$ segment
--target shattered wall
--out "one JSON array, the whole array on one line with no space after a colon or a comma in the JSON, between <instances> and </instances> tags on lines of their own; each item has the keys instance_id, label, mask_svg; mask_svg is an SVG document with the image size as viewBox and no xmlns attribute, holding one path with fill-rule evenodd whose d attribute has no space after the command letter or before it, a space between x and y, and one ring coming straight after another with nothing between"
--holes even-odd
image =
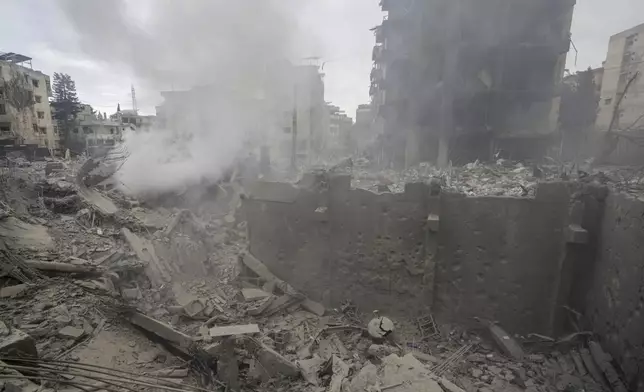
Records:
<instances>
[{"instance_id":1,"label":"shattered wall","mask_svg":"<svg viewBox=\"0 0 644 392\"><path fill-rule=\"evenodd\" d=\"M644 201L624 194L611 194L607 197L602 223L600 240L594 270L592 285L587 292L585 313L593 331L602 336L602 345L622 366L629 382L634 390L644 390L644 331L642 327L644 323L644 264L642 260L642 248L644 244ZM639 389L636 387L639 378Z\"/></svg>"},{"instance_id":2,"label":"shattered wall","mask_svg":"<svg viewBox=\"0 0 644 392\"><path fill-rule=\"evenodd\" d=\"M439 232L439 254L436 273L436 309L439 313L467 324L476 316L498 321L505 326L511 326L512 332L525 333L530 332L551 333L553 322L550 311L555 306L560 265L565 245L563 231L567 219L568 201L565 195L560 198L551 195L532 199L500 197L466 197L460 194L444 194L441 198L441 226Z\"/></svg>"},{"instance_id":3,"label":"shattered wall","mask_svg":"<svg viewBox=\"0 0 644 392\"><path fill-rule=\"evenodd\" d=\"M338 305L349 298L363 311L381 309L393 312L417 312L431 305L431 297L426 297L425 289L431 283L423 284L425 262L424 243L428 187L422 184L409 185L403 194L376 194L362 190L350 190L350 177L340 176L329 179L328 190L319 192L277 183L259 183L244 206L249 228L250 251L268 265L274 273L315 299L323 300L328 305Z\"/></svg>"},{"instance_id":4,"label":"shattered wall","mask_svg":"<svg viewBox=\"0 0 644 392\"><path fill-rule=\"evenodd\" d=\"M444 318L471 321L474 315L500 321L511 331L548 333L552 328L561 261L564 253L563 229L566 222L569 200L566 189L545 190L535 199L496 197L471 198L456 194L443 194L440 198L440 228L437 236L439 252L437 264L431 259L428 238L436 235L429 232L428 219L431 204L428 184L408 184L403 194L380 194L350 188L350 178L346 176L331 177L325 190L320 192L279 183L259 183L245 202L249 231L250 251L264 262L277 275L312 297L335 307L349 298L365 313L375 309L394 314L417 315L435 306L437 314Z\"/></svg>"}]
</instances>

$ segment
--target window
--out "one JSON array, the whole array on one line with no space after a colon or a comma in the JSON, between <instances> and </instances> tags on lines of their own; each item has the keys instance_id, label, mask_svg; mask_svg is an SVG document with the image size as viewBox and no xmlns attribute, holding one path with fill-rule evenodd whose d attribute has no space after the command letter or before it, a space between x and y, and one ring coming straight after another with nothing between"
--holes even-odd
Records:
<instances>
[{"instance_id":1,"label":"window","mask_svg":"<svg viewBox=\"0 0 644 392\"><path fill-rule=\"evenodd\" d=\"M84 134L90 134L91 132L91 128L87 126L83 126L83 130Z\"/></svg>"},{"instance_id":2,"label":"window","mask_svg":"<svg viewBox=\"0 0 644 392\"><path fill-rule=\"evenodd\" d=\"M26 84L27 83L29 83L30 79L29 75L28 74L24 74Z\"/></svg>"},{"instance_id":3,"label":"window","mask_svg":"<svg viewBox=\"0 0 644 392\"><path fill-rule=\"evenodd\" d=\"M11 133L11 129L10 126L4 125L2 126L0 126L0 134L9 134Z\"/></svg>"},{"instance_id":4,"label":"window","mask_svg":"<svg viewBox=\"0 0 644 392\"><path fill-rule=\"evenodd\" d=\"M32 79L32 83L34 87L35 88L39 88L39 80L36 79Z\"/></svg>"},{"instance_id":5,"label":"window","mask_svg":"<svg viewBox=\"0 0 644 392\"><path fill-rule=\"evenodd\" d=\"M0 115L5 115L6 113L6 108L5 104L0 103Z\"/></svg>"},{"instance_id":6,"label":"window","mask_svg":"<svg viewBox=\"0 0 644 392\"><path fill-rule=\"evenodd\" d=\"M56 134L56 136L59 132L58 126L54 126L53 129L54 134Z\"/></svg>"},{"instance_id":7,"label":"window","mask_svg":"<svg viewBox=\"0 0 644 392\"><path fill-rule=\"evenodd\" d=\"M39 128L37 124L32 124L33 130L34 133L38 133L39 132Z\"/></svg>"},{"instance_id":8,"label":"window","mask_svg":"<svg viewBox=\"0 0 644 392\"><path fill-rule=\"evenodd\" d=\"M37 103L41 103L42 101L42 97L38 95L36 95L35 98L35 102Z\"/></svg>"},{"instance_id":9,"label":"window","mask_svg":"<svg viewBox=\"0 0 644 392\"><path fill-rule=\"evenodd\" d=\"M39 130L41 134L46 134L47 132L46 127L40 127Z\"/></svg>"},{"instance_id":10,"label":"window","mask_svg":"<svg viewBox=\"0 0 644 392\"><path fill-rule=\"evenodd\" d=\"M4 98L4 89L0 87L0 99L3 98Z\"/></svg>"},{"instance_id":11,"label":"window","mask_svg":"<svg viewBox=\"0 0 644 392\"><path fill-rule=\"evenodd\" d=\"M115 132L114 128L111 128L110 130L110 134L114 134Z\"/></svg>"},{"instance_id":12,"label":"window","mask_svg":"<svg viewBox=\"0 0 644 392\"><path fill-rule=\"evenodd\" d=\"M79 129L78 128L74 128L73 131L73 133L78 134L79 133Z\"/></svg>"},{"instance_id":13,"label":"window","mask_svg":"<svg viewBox=\"0 0 644 392\"><path fill-rule=\"evenodd\" d=\"M612 98L607 98L604 100L604 104L607 105L611 104L612 102Z\"/></svg>"},{"instance_id":14,"label":"window","mask_svg":"<svg viewBox=\"0 0 644 392\"><path fill-rule=\"evenodd\" d=\"M38 110L37 115L39 119L43 119L45 118L44 113L43 111L39 111Z\"/></svg>"}]
</instances>

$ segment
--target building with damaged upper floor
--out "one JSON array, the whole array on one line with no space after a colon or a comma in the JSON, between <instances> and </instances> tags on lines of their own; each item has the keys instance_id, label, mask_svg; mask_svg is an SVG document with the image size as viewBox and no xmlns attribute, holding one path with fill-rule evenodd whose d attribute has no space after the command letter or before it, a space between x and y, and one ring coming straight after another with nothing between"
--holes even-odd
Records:
<instances>
[{"instance_id":1,"label":"building with damaged upper floor","mask_svg":"<svg viewBox=\"0 0 644 392\"><path fill-rule=\"evenodd\" d=\"M59 149L59 137L55 132L48 98L52 96L50 77L41 72L32 68L31 58L17 53L0 53L0 145L11 145L28 144L51 149Z\"/></svg>"},{"instance_id":2,"label":"building with damaged upper floor","mask_svg":"<svg viewBox=\"0 0 644 392\"><path fill-rule=\"evenodd\" d=\"M383 141L388 163L399 167L425 161L461 163L503 154L512 158L528 158L542 155L557 131L559 100L559 89L570 44L570 30L575 0L481 0L433 1L381 0L381 7L387 14L382 24L374 29L376 44L373 51L374 67L371 74L371 96L378 115L384 122Z\"/></svg>"}]
</instances>

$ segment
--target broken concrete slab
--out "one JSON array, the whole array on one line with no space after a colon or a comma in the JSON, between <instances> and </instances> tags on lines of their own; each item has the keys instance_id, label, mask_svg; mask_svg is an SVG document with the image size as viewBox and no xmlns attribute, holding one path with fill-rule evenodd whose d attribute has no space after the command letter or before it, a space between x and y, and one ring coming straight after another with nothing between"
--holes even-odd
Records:
<instances>
[{"instance_id":1,"label":"broken concrete slab","mask_svg":"<svg viewBox=\"0 0 644 392\"><path fill-rule=\"evenodd\" d=\"M173 328L169 325L160 321L156 320L138 312L133 312L128 318L131 323L172 343L183 349L188 349L194 342L193 338Z\"/></svg>"},{"instance_id":2,"label":"broken concrete slab","mask_svg":"<svg viewBox=\"0 0 644 392\"><path fill-rule=\"evenodd\" d=\"M150 375L163 378L184 378L188 376L189 370L186 368L172 368L170 369L161 369L150 373Z\"/></svg>"},{"instance_id":3,"label":"broken concrete slab","mask_svg":"<svg viewBox=\"0 0 644 392\"><path fill-rule=\"evenodd\" d=\"M25 249L37 251L49 250L53 248L54 242L46 227L41 225L35 225L24 222L12 216L10 216L5 219L0 220L0 238L2 238L6 246L11 249Z\"/></svg>"},{"instance_id":4,"label":"broken concrete slab","mask_svg":"<svg viewBox=\"0 0 644 392\"><path fill-rule=\"evenodd\" d=\"M455 384L443 377L438 378L438 382L443 388L446 392L466 392L461 388L459 387Z\"/></svg>"},{"instance_id":5,"label":"broken concrete slab","mask_svg":"<svg viewBox=\"0 0 644 392\"><path fill-rule=\"evenodd\" d=\"M508 333L499 326L490 322L488 325L488 329L494 342L497 344L504 354L509 356L517 360L520 360L524 358L525 354L523 350L516 340L511 337Z\"/></svg>"},{"instance_id":6,"label":"broken concrete slab","mask_svg":"<svg viewBox=\"0 0 644 392\"><path fill-rule=\"evenodd\" d=\"M8 298L15 297L27 290L28 286L25 284L20 284L16 285L4 287L0 290L0 298Z\"/></svg>"},{"instance_id":7,"label":"broken concrete slab","mask_svg":"<svg viewBox=\"0 0 644 392\"><path fill-rule=\"evenodd\" d=\"M129 300L136 300L140 298L141 294L138 288L122 288L121 291L121 295L124 299Z\"/></svg>"},{"instance_id":8,"label":"broken concrete slab","mask_svg":"<svg viewBox=\"0 0 644 392\"><path fill-rule=\"evenodd\" d=\"M254 273L267 282L274 282L275 286L286 294L292 295L296 295L297 291L291 286L276 276L258 259L248 252L241 259L243 264ZM304 309L313 313L319 316L323 316L325 312L325 309L323 305L304 297L303 300L302 305Z\"/></svg>"},{"instance_id":9,"label":"broken concrete slab","mask_svg":"<svg viewBox=\"0 0 644 392\"><path fill-rule=\"evenodd\" d=\"M147 210L143 208L139 207L132 208L130 212L141 224L143 226L151 230L160 230L166 228L170 219L170 214L165 212L163 209L159 208L152 210Z\"/></svg>"},{"instance_id":10,"label":"broken concrete slab","mask_svg":"<svg viewBox=\"0 0 644 392\"><path fill-rule=\"evenodd\" d=\"M240 335L260 333L259 328L257 324L250 324L246 325L236 325L217 327L212 328L208 331L211 337L216 338L231 336Z\"/></svg>"},{"instance_id":11,"label":"broken concrete slab","mask_svg":"<svg viewBox=\"0 0 644 392\"><path fill-rule=\"evenodd\" d=\"M76 340L83 336L86 332L82 329L70 326L66 326L58 331L58 336L63 338Z\"/></svg>"},{"instance_id":12,"label":"broken concrete slab","mask_svg":"<svg viewBox=\"0 0 644 392\"><path fill-rule=\"evenodd\" d=\"M241 290L241 292L243 297L246 302L254 301L260 299L266 298L272 295L271 293L268 293L262 290L254 288L245 288Z\"/></svg>"},{"instance_id":13,"label":"broken concrete slab","mask_svg":"<svg viewBox=\"0 0 644 392\"><path fill-rule=\"evenodd\" d=\"M42 271L50 272L71 273L81 274L98 275L102 274L104 270L98 267L91 265L82 265L67 263L52 262L48 262L36 260L24 260L25 264L31 268L36 269Z\"/></svg>"},{"instance_id":14,"label":"broken concrete slab","mask_svg":"<svg viewBox=\"0 0 644 392\"><path fill-rule=\"evenodd\" d=\"M346 363L336 356L331 357L332 365L332 371L333 373L330 384L327 390L329 392L341 392L343 384L345 380L348 376L350 371L350 367Z\"/></svg>"},{"instance_id":15,"label":"broken concrete slab","mask_svg":"<svg viewBox=\"0 0 644 392\"><path fill-rule=\"evenodd\" d=\"M89 204L90 206L101 214L105 216L111 216L117 213L119 210L112 200L93 189L89 189L83 185L79 185L79 189L78 193L85 203Z\"/></svg>"},{"instance_id":16,"label":"broken concrete slab","mask_svg":"<svg viewBox=\"0 0 644 392\"><path fill-rule=\"evenodd\" d=\"M288 377L297 377L300 373L299 368L294 364L272 349L258 342L253 342L257 347L256 357L266 372L270 377L274 377L280 375Z\"/></svg>"},{"instance_id":17,"label":"broken concrete slab","mask_svg":"<svg viewBox=\"0 0 644 392\"><path fill-rule=\"evenodd\" d=\"M396 392L443 392L441 386L433 379L434 375L420 362L411 354L408 354L401 358L394 354L383 359L383 370L380 384L387 386L401 384L396 388Z\"/></svg>"},{"instance_id":18,"label":"broken concrete slab","mask_svg":"<svg viewBox=\"0 0 644 392\"><path fill-rule=\"evenodd\" d=\"M50 391L50 389L45 389L41 386L36 384L29 380L24 378L23 374L16 370L11 368L7 363L0 361L0 368L2 371L3 378L0 383L0 388L5 392L27 392ZM15 379L10 377L15 376Z\"/></svg>"},{"instance_id":19,"label":"broken concrete slab","mask_svg":"<svg viewBox=\"0 0 644 392\"><path fill-rule=\"evenodd\" d=\"M21 330L13 328L8 335L0 337L0 355L5 356L18 357L16 356L34 357L38 357L38 353L36 347L34 339L29 335Z\"/></svg>"},{"instance_id":20,"label":"broken concrete slab","mask_svg":"<svg viewBox=\"0 0 644 392\"><path fill-rule=\"evenodd\" d=\"M423 362L429 363L432 364L437 364L440 362L439 359L431 355L416 351L411 352L411 354L417 359Z\"/></svg>"},{"instance_id":21,"label":"broken concrete slab","mask_svg":"<svg viewBox=\"0 0 644 392\"><path fill-rule=\"evenodd\" d=\"M361 392L371 390L370 388L375 385L378 379L378 367L371 363L367 363L360 371L351 381L349 385L349 392Z\"/></svg>"},{"instance_id":22,"label":"broken concrete slab","mask_svg":"<svg viewBox=\"0 0 644 392\"><path fill-rule=\"evenodd\" d=\"M319 386L319 379L318 374L322 365L323 365L326 360L316 355L311 358L298 361L297 364L301 371L303 378L310 384L315 386Z\"/></svg>"},{"instance_id":23,"label":"broken concrete slab","mask_svg":"<svg viewBox=\"0 0 644 392\"><path fill-rule=\"evenodd\" d=\"M302 298L297 297L285 294L278 298L272 301L268 306L261 314L267 317L285 310L293 305L298 304L302 302Z\"/></svg>"},{"instance_id":24,"label":"broken concrete slab","mask_svg":"<svg viewBox=\"0 0 644 392\"><path fill-rule=\"evenodd\" d=\"M611 363L612 358L608 354L604 352L599 343L592 341L588 342L590 353L594 361L605 376L613 392L627 392L625 385L620 378L619 375Z\"/></svg>"},{"instance_id":25,"label":"broken concrete slab","mask_svg":"<svg viewBox=\"0 0 644 392\"><path fill-rule=\"evenodd\" d=\"M133 233L127 228L121 228L121 234L128 243L130 247L136 254L139 259L146 264L145 272L151 282L155 286L160 286L171 280L171 273L173 269L159 258L156 253L154 246L152 242Z\"/></svg>"}]
</instances>

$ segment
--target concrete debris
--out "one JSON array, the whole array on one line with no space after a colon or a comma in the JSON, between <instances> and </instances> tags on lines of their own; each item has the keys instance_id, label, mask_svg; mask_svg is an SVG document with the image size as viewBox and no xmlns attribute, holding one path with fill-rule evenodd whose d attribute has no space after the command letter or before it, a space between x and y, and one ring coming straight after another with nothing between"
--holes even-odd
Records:
<instances>
[{"instance_id":1,"label":"concrete debris","mask_svg":"<svg viewBox=\"0 0 644 392\"><path fill-rule=\"evenodd\" d=\"M68 326L63 328L58 331L58 336L62 337L63 338L67 338L76 340L83 336L86 332L82 329L77 328L70 326Z\"/></svg>"},{"instance_id":2,"label":"concrete debris","mask_svg":"<svg viewBox=\"0 0 644 392\"><path fill-rule=\"evenodd\" d=\"M459 387L455 384L443 377L439 377L441 378L438 378L438 382L443 388L446 392L466 392L461 388Z\"/></svg>"},{"instance_id":3,"label":"concrete debris","mask_svg":"<svg viewBox=\"0 0 644 392\"><path fill-rule=\"evenodd\" d=\"M436 364L440 362L437 358L431 355L416 351L411 352L411 353L414 357L420 361L430 364Z\"/></svg>"},{"instance_id":4,"label":"concrete debris","mask_svg":"<svg viewBox=\"0 0 644 392\"><path fill-rule=\"evenodd\" d=\"M612 360L608 354L604 352L599 343L591 340L588 344L592 358L603 373L610 386L611 390L614 392L627 392L627 389L615 369L611 363Z\"/></svg>"},{"instance_id":5,"label":"concrete debris","mask_svg":"<svg viewBox=\"0 0 644 392\"><path fill-rule=\"evenodd\" d=\"M333 356L330 360L332 363L332 371L333 373L330 384L327 390L329 392L341 392L343 388L343 385L349 374L350 368L345 362L336 356Z\"/></svg>"},{"instance_id":6,"label":"concrete debris","mask_svg":"<svg viewBox=\"0 0 644 392\"><path fill-rule=\"evenodd\" d=\"M297 362L297 364L301 371L303 378L310 384L316 386L320 385L319 375L320 369L326 360L317 355L316 355L309 359L304 359Z\"/></svg>"},{"instance_id":7,"label":"concrete debris","mask_svg":"<svg viewBox=\"0 0 644 392\"><path fill-rule=\"evenodd\" d=\"M157 256L154 246L151 241L140 237L133 233L127 228L122 228L121 233L131 248L136 254L138 258L146 264L145 272L152 284L156 286L160 286L171 280L171 275L172 269Z\"/></svg>"},{"instance_id":8,"label":"concrete debris","mask_svg":"<svg viewBox=\"0 0 644 392\"><path fill-rule=\"evenodd\" d=\"M0 386L4 392L29 392L50 391L54 391L49 389L43 389L42 386L36 384L28 379L18 371L10 367L7 363L0 361L0 367L2 378Z\"/></svg>"},{"instance_id":9,"label":"concrete debris","mask_svg":"<svg viewBox=\"0 0 644 392\"><path fill-rule=\"evenodd\" d=\"M378 382L378 367L371 363L367 363L351 381L348 388L348 392L361 392L369 390Z\"/></svg>"},{"instance_id":10,"label":"concrete debris","mask_svg":"<svg viewBox=\"0 0 644 392\"><path fill-rule=\"evenodd\" d=\"M112 200L96 191L97 190L90 189L84 186L80 186L78 194L82 199L85 203L89 204L91 207L102 215L107 216L112 216L116 214L119 210Z\"/></svg>"},{"instance_id":11,"label":"concrete debris","mask_svg":"<svg viewBox=\"0 0 644 392\"><path fill-rule=\"evenodd\" d=\"M21 357L21 356L34 358L39 357L34 338L21 330L13 328L10 331L8 335L0 336L0 355L8 357Z\"/></svg>"},{"instance_id":12,"label":"concrete debris","mask_svg":"<svg viewBox=\"0 0 644 392\"><path fill-rule=\"evenodd\" d=\"M132 301L137 300L141 298L141 294L138 288L122 288L121 290L121 294L124 299Z\"/></svg>"},{"instance_id":13,"label":"concrete debris","mask_svg":"<svg viewBox=\"0 0 644 392\"><path fill-rule=\"evenodd\" d=\"M410 354L405 355L403 358L393 354L383 359L383 367L382 374L379 378L380 385L389 386L389 385L400 384L396 391L407 392L441 392L443 391L439 384L434 380L431 372L421 363Z\"/></svg>"},{"instance_id":14,"label":"concrete debris","mask_svg":"<svg viewBox=\"0 0 644 392\"><path fill-rule=\"evenodd\" d=\"M228 390L235 391L240 391L239 370L239 364L235 352L235 340L232 338L224 338L219 347L217 359L217 373L219 377L226 385Z\"/></svg>"},{"instance_id":15,"label":"concrete debris","mask_svg":"<svg viewBox=\"0 0 644 392\"><path fill-rule=\"evenodd\" d=\"M368 347L367 353L369 356L377 358L383 358L389 355L394 354L398 354L400 350L394 347L383 345L379 345L373 344Z\"/></svg>"},{"instance_id":16,"label":"concrete debris","mask_svg":"<svg viewBox=\"0 0 644 392\"><path fill-rule=\"evenodd\" d=\"M274 275L272 273L261 261L249 253L246 253L241 259L242 262L248 269L267 282L271 282L285 294L292 295L298 295L297 291L287 283L283 281ZM307 310L319 316L323 316L326 310L323 305L304 297L302 298L302 307Z\"/></svg>"},{"instance_id":17,"label":"concrete debris","mask_svg":"<svg viewBox=\"0 0 644 392\"><path fill-rule=\"evenodd\" d=\"M257 324L249 324L247 325L235 325L211 328L209 331L210 336L214 338L250 334L261 333Z\"/></svg>"},{"instance_id":18,"label":"concrete debris","mask_svg":"<svg viewBox=\"0 0 644 392\"><path fill-rule=\"evenodd\" d=\"M256 346L255 350L257 359L266 373L271 377L275 377L279 375L287 377L297 377L300 373L299 368L274 350L263 344L258 342L252 342Z\"/></svg>"},{"instance_id":19,"label":"concrete debris","mask_svg":"<svg viewBox=\"0 0 644 392\"><path fill-rule=\"evenodd\" d=\"M54 262L47 262L35 260L25 260L25 264L31 268L47 272L73 273L78 274L84 274L99 275L104 272L101 268L91 265L81 265L64 263Z\"/></svg>"},{"instance_id":20,"label":"concrete debris","mask_svg":"<svg viewBox=\"0 0 644 392\"><path fill-rule=\"evenodd\" d=\"M490 322L488 325L488 330L491 336L494 341L499 347L504 354L509 356L517 360L520 360L524 358L525 354L523 350L516 340L513 338L499 326Z\"/></svg>"},{"instance_id":21,"label":"concrete debris","mask_svg":"<svg viewBox=\"0 0 644 392\"><path fill-rule=\"evenodd\" d=\"M19 295L25 291L29 287L25 284L20 284L12 286L4 287L0 289L0 298L8 298L15 297Z\"/></svg>"},{"instance_id":22,"label":"concrete debris","mask_svg":"<svg viewBox=\"0 0 644 392\"><path fill-rule=\"evenodd\" d=\"M19 219L12 216L7 217L7 218L0 220L0 238L2 238L6 246L12 249L27 249L35 251L45 251L53 248L54 242L49 233L47 228L41 225L37 225L26 223Z\"/></svg>"},{"instance_id":23,"label":"concrete debris","mask_svg":"<svg viewBox=\"0 0 644 392\"><path fill-rule=\"evenodd\" d=\"M250 288L249 288L242 289L242 295L245 301L248 302L266 298L271 296L272 294L259 289Z\"/></svg>"},{"instance_id":24,"label":"concrete debris","mask_svg":"<svg viewBox=\"0 0 644 392\"><path fill-rule=\"evenodd\" d=\"M262 315L267 317L281 312L295 305L302 304L303 298L301 297L285 294L274 300L269 304L265 310L261 312Z\"/></svg>"},{"instance_id":25,"label":"concrete debris","mask_svg":"<svg viewBox=\"0 0 644 392\"><path fill-rule=\"evenodd\" d=\"M182 349L187 349L191 347L194 342L193 338L173 328L167 324L149 317L138 312L134 312L127 318L131 323L168 341L176 345Z\"/></svg>"}]
</instances>

